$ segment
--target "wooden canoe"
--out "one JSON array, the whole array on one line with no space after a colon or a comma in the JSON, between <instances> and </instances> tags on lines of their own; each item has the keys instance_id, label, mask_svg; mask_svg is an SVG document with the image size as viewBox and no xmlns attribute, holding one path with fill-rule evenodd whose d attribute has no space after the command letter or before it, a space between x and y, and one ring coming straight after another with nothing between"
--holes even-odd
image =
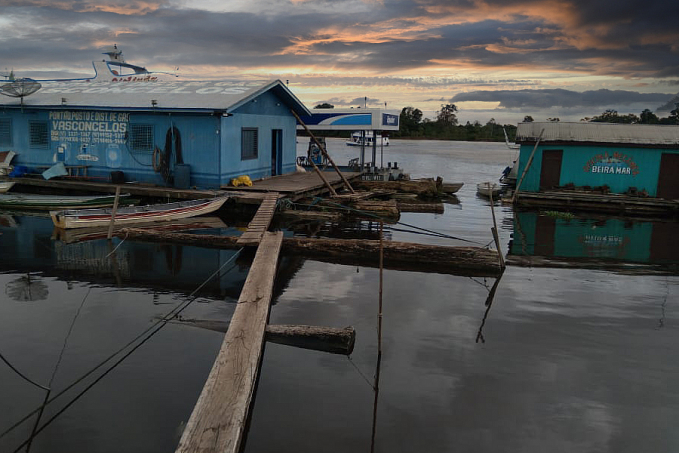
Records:
<instances>
[{"instance_id":1,"label":"wooden canoe","mask_svg":"<svg viewBox=\"0 0 679 453\"><path fill-rule=\"evenodd\" d=\"M147 223L167 221L192 217L210 213L219 209L229 197L224 196L214 198L183 201L163 204L125 207L118 209L115 214L114 225L121 225ZM51 211L50 215L56 227L66 229L75 228L108 226L111 222L112 209L92 209Z\"/></svg>"},{"instance_id":2,"label":"wooden canoe","mask_svg":"<svg viewBox=\"0 0 679 453\"><path fill-rule=\"evenodd\" d=\"M495 200L500 195L501 188L498 184L487 182L477 183L477 193L482 196L489 198L491 195Z\"/></svg>"},{"instance_id":3,"label":"wooden canoe","mask_svg":"<svg viewBox=\"0 0 679 453\"><path fill-rule=\"evenodd\" d=\"M111 195L79 196L18 193L9 192L0 194L0 208L4 209L33 210L40 210L47 211L61 209L96 208L103 207L109 207L114 204L115 196ZM130 194L121 194L120 197L125 198L130 196Z\"/></svg>"}]
</instances>

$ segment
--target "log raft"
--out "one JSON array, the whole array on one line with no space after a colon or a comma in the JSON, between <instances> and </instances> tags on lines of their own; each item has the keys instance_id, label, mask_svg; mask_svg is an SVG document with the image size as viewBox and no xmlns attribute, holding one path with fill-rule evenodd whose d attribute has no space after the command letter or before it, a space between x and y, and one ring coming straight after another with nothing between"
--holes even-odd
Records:
<instances>
[{"instance_id":1,"label":"log raft","mask_svg":"<svg viewBox=\"0 0 679 453\"><path fill-rule=\"evenodd\" d=\"M393 241L384 241L384 265L385 269L470 276L496 276L501 273L497 252L486 248L466 246L440 246ZM375 267L379 265L379 240L353 239L283 238L282 253L291 254L319 261L358 266ZM119 236L134 240L153 242L172 243L219 249L237 248L238 237L180 233L174 233L128 228L118 231Z\"/></svg>"}]
</instances>

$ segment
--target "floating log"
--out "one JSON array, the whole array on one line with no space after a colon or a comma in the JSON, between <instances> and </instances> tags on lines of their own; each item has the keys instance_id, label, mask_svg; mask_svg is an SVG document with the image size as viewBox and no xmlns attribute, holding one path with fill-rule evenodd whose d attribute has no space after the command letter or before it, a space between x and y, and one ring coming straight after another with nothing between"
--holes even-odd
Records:
<instances>
[{"instance_id":1,"label":"floating log","mask_svg":"<svg viewBox=\"0 0 679 453\"><path fill-rule=\"evenodd\" d=\"M351 204L354 209L385 218L394 219L398 219L400 215L396 200L381 201L371 200L362 200Z\"/></svg>"},{"instance_id":2,"label":"floating log","mask_svg":"<svg viewBox=\"0 0 679 453\"><path fill-rule=\"evenodd\" d=\"M355 331L353 327L337 328L313 326L301 325L269 325L266 329L266 340L270 342L308 349L338 354L350 355L353 350L355 342Z\"/></svg>"},{"instance_id":3,"label":"floating log","mask_svg":"<svg viewBox=\"0 0 679 453\"><path fill-rule=\"evenodd\" d=\"M441 246L391 241L384 241L384 265L386 269L471 276L496 276L501 272L496 251L478 247ZM331 239L297 238L283 238L282 251L287 254L292 254L319 261L357 266L377 267L379 263L379 241L362 239ZM175 243L212 248L236 248L237 237L179 233L170 233L127 228L121 230L118 235L130 239L154 242Z\"/></svg>"},{"instance_id":4,"label":"floating log","mask_svg":"<svg viewBox=\"0 0 679 453\"><path fill-rule=\"evenodd\" d=\"M422 201L414 199L400 199L396 202L398 207L401 212L422 213L431 213L440 214L444 213L444 208L443 203L439 202L432 202Z\"/></svg>"},{"instance_id":5,"label":"floating log","mask_svg":"<svg viewBox=\"0 0 679 453\"><path fill-rule=\"evenodd\" d=\"M422 180L390 181L364 181L356 182L355 185L363 189L372 190L376 189L385 190L393 190L404 193L414 193L424 197L433 197L437 196L439 192L436 183L433 179L426 179Z\"/></svg>"},{"instance_id":6,"label":"floating log","mask_svg":"<svg viewBox=\"0 0 679 453\"><path fill-rule=\"evenodd\" d=\"M351 327L338 328L302 325L266 325L265 340L273 343L337 354L350 355L353 351L355 340L355 329ZM229 321L191 319L182 318L169 321L172 323L190 326L223 333L227 332L229 325Z\"/></svg>"},{"instance_id":7,"label":"floating log","mask_svg":"<svg viewBox=\"0 0 679 453\"><path fill-rule=\"evenodd\" d=\"M286 210L279 214L281 217L292 218L299 220L320 220L332 222L337 222L341 220L343 214L336 212L325 212L313 210L312 211L292 210Z\"/></svg>"}]
</instances>

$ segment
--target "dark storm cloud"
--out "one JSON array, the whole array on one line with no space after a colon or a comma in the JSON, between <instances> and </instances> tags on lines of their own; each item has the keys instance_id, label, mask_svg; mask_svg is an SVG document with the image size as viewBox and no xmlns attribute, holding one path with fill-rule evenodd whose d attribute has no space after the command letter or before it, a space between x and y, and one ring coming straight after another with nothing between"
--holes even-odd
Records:
<instances>
[{"instance_id":1,"label":"dark storm cloud","mask_svg":"<svg viewBox=\"0 0 679 453\"><path fill-rule=\"evenodd\" d=\"M110 40L135 51L137 56L148 64L171 60L174 65L216 64L278 67L282 65L317 66L337 69L358 68L387 71L433 67L448 62L482 68L504 68L523 67L538 70L569 70L628 76L657 75L666 77L679 75L679 53L669 51L675 45L677 33L673 18L679 17L679 3L646 2L643 8L635 8L632 0L624 1L611 8L608 2L557 2L547 11L543 2L490 0L484 3L457 1L386 1L358 14L336 2L309 1L296 6L283 2L272 11L222 13L183 8L173 8L169 2L147 2L121 1L98 4L94 2L25 2L1 0L4 17L13 19L13 26L3 27L0 61L15 64L32 61L55 62L60 58L46 43L57 42L61 51L69 54L69 60L89 60L87 47ZM304 52L285 53L296 42L310 42ZM387 25L394 30L382 33L379 40L364 36ZM563 29L547 17L562 10ZM592 33L571 37L566 25ZM417 24L419 31L399 32ZM495 18L484 19L488 11L497 13ZM464 18L463 23L451 23L458 15ZM568 44L579 39L580 44Z\"/></svg>"},{"instance_id":2,"label":"dark storm cloud","mask_svg":"<svg viewBox=\"0 0 679 453\"><path fill-rule=\"evenodd\" d=\"M649 104L649 108L662 102L667 102L671 95L660 93L641 93L629 91L604 89L592 91L578 92L561 89L542 89L540 90L518 90L478 91L457 94L451 98L449 102L466 102L470 101L493 102L499 102L499 107L508 109L527 108L545 109L552 107L574 108L587 107L604 107L618 105L629 105L643 103Z\"/></svg>"}]
</instances>

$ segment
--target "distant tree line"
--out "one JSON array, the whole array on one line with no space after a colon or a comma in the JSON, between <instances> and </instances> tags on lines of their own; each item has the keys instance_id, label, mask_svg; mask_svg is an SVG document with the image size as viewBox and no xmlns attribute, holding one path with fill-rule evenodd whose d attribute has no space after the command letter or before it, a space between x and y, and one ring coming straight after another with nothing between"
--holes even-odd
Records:
<instances>
[{"instance_id":1,"label":"distant tree line","mask_svg":"<svg viewBox=\"0 0 679 453\"><path fill-rule=\"evenodd\" d=\"M505 141L504 128L510 141L514 140L516 134L517 126L509 124L500 125L492 117L485 125L476 120L472 123L468 121L463 125L458 122L457 116L458 108L453 104L442 104L441 109L437 111L435 119L423 118L423 113L420 109L410 106L403 108L400 114L400 126L399 131L390 132L391 137L472 141ZM621 115L615 110L611 109L605 110L601 115L580 119L584 122L599 122L637 124L656 124L679 125L679 104L676 104L675 109L670 112L668 117L661 118L648 109L644 109L638 116L634 114ZM336 132L325 131L323 136L349 136L348 132ZM322 103L313 108L335 108L332 104ZM533 116L526 115L522 122L534 122ZM546 120L554 122L561 121L557 116Z\"/></svg>"},{"instance_id":2,"label":"distant tree line","mask_svg":"<svg viewBox=\"0 0 679 453\"><path fill-rule=\"evenodd\" d=\"M463 125L459 124L457 117L458 108L453 104L442 104L440 110L436 112L436 119L423 118L423 112L419 109L410 106L403 108L400 114L400 129L392 134L393 137L473 141L505 141L503 127L511 140L515 135L516 125L500 125L492 118L485 124L476 121L472 123L468 121Z\"/></svg>"},{"instance_id":3,"label":"distant tree line","mask_svg":"<svg viewBox=\"0 0 679 453\"><path fill-rule=\"evenodd\" d=\"M677 104L674 109L670 111L669 116L663 118L659 117L649 109L644 109L639 116L632 114L620 115L616 110L610 109L606 110L600 115L589 118L589 117L584 118L580 121L634 124L654 124L675 125L679 124L679 104Z\"/></svg>"}]
</instances>

